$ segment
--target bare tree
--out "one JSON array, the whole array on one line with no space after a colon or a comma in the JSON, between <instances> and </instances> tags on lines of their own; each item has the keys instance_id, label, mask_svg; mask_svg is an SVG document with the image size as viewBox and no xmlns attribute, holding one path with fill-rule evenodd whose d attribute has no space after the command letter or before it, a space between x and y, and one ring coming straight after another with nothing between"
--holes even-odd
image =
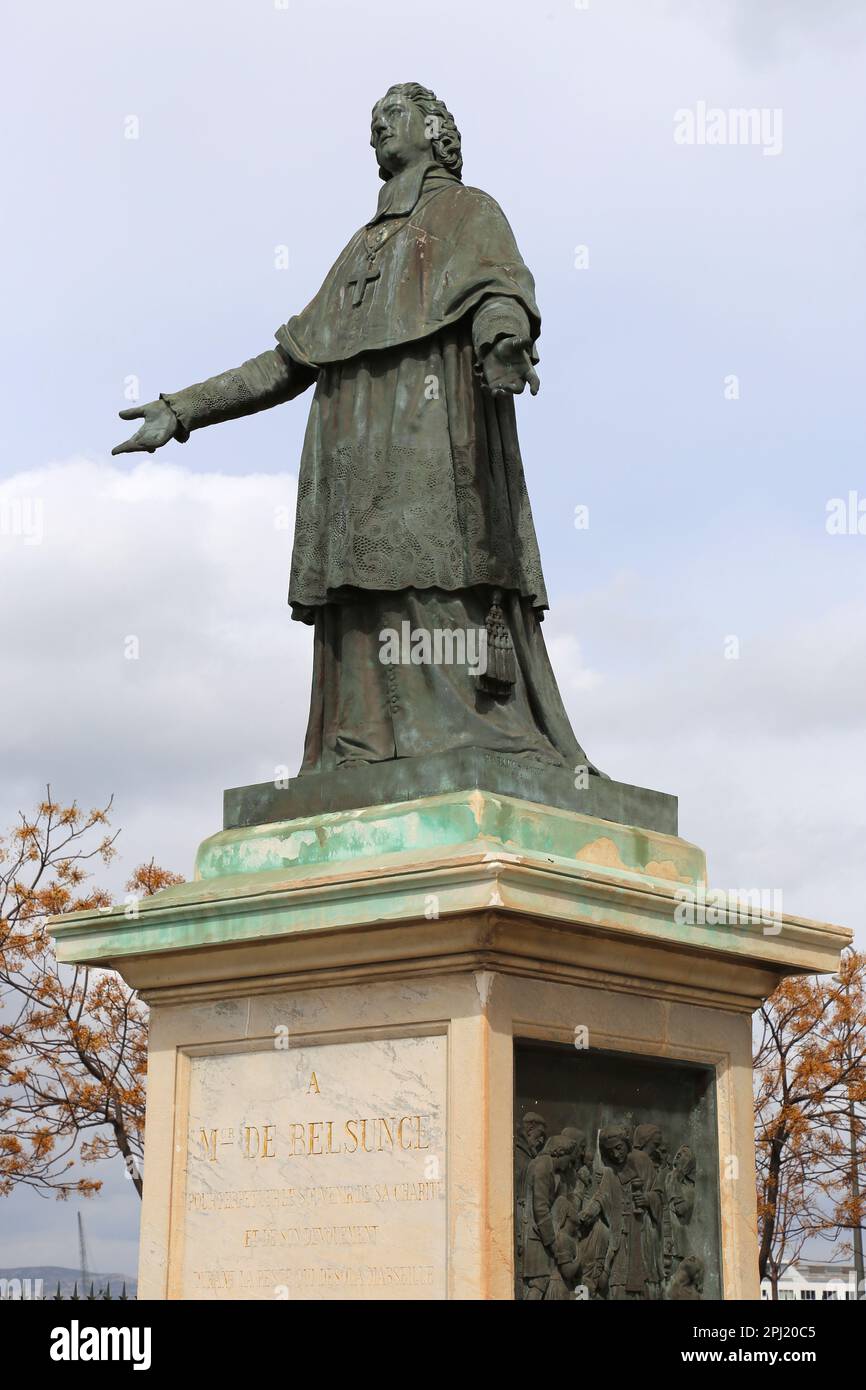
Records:
<instances>
[{"instance_id":1,"label":"bare tree","mask_svg":"<svg viewBox=\"0 0 866 1390\"><path fill-rule=\"evenodd\" d=\"M113 972L57 964L47 926L48 918L56 913L111 906L110 895L89 883L93 864L107 864L114 856L116 835L108 832L110 805L84 813L74 802L64 807L52 800L50 789L33 816L25 816L0 843L0 1197L23 1185L64 1198L73 1193L90 1195L101 1187L101 1180L74 1175L79 1160L86 1165L119 1154L139 1195L142 1189L141 1169L148 1013L132 990ZM139 865L126 887L141 897L181 878L151 863Z\"/></svg>"}]
</instances>

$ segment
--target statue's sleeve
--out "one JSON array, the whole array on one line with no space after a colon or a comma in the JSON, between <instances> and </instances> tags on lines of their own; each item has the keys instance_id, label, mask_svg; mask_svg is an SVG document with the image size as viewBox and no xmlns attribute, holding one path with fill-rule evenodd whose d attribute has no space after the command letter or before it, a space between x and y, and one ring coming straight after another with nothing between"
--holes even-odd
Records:
<instances>
[{"instance_id":1,"label":"statue's sleeve","mask_svg":"<svg viewBox=\"0 0 866 1390\"><path fill-rule=\"evenodd\" d=\"M587 1198L581 1208L580 1215L593 1222L602 1219L610 1225L608 1195L609 1189L606 1171L600 1175L597 1185L593 1194Z\"/></svg>"},{"instance_id":2,"label":"statue's sleeve","mask_svg":"<svg viewBox=\"0 0 866 1390\"><path fill-rule=\"evenodd\" d=\"M493 345L502 336L530 337L530 324L528 314L518 299L507 296L489 296L483 300L475 312L472 325L472 334L476 360L480 362Z\"/></svg>"},{"instance_id":3,"label":"statue's sleeve","mask_svg":"<svg viewBox=\"0 0 866 1390\"><path fill-rule=\"evenodd\" d=\"M185 442L193 430L267 409L290 400L308 388L316 379L317 371L294 360L283 348L278 346L244 362L240 367L213 377L177 392L160 394L171 408L179 422L175 437L180 442Z\"/></svg>"}]
</instances>

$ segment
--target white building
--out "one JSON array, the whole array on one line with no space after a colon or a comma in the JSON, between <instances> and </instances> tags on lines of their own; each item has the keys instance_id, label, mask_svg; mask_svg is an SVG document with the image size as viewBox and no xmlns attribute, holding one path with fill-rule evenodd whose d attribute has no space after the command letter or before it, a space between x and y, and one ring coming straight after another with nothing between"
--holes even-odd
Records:
<instances>
[{"instance_id":1,"label":"white building","mask_svg":"<svg viewBox=\"0 0 866 1390\"><path fill-rule=\"evenodd\" d=\"M855 1273L853 1265L801 1261L785 1267L779 1280L778 1291L778 1300L830 1301L837 1300L855 1300L857 1296ZM761 1298L768 1301L772 1296L772 1287L770 1279L764 1279L761 1284Z\"/></svg>"}]
</instances>

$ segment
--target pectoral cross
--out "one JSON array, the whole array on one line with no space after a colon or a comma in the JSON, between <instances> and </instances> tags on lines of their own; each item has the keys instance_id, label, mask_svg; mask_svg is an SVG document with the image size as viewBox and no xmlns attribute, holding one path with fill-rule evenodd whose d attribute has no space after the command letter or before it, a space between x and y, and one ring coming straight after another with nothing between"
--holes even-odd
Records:
<instances>
[{"instance_id":1,"label":"pectoral cross","mask_svg":"<svg viewBox=\"0 0 866 1390\"><path fill-rule=\"evenodd\" d=\"M359 307L363 302L367 284L373 282L379 278L381 273L380 269L371 267L367 271L359 272L354 278L348 281L348 288L354 287L354 294L352 300L353 307Z\"/></svg>"}]
</instances>

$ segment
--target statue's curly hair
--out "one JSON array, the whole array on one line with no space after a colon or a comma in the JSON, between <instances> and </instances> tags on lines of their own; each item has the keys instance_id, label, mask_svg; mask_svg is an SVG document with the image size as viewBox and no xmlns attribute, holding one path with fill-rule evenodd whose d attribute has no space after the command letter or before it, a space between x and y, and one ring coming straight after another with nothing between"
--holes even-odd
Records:
<instances>
[{"instance_id":1,"label":"statue's curly hair","mask_svg":"<svg viewBox=\"0 0 866 1390\"><path fill-rule=\"evenodd\" d=\"M632 1138L632 1148L643 1150L656 1134L662 1139L662 1132L659 1126L649 1122L649 1124L640 1125L635 1128Z\"/></svg>"},{"instance_id":2,"label":"statue's curly hair","mask_svg":"<svg viewBox=\"0 0 866 1390\"><path fill-rule=\"evenodd\" d=\"M623 1140L631 1148L630 1132L627 1126L615 1123L602 1128L598 1135L598 1146L603 1156L616 1141Z\"/></svg>"},{"instance_id":3,"label":"statue's curly hair","mask_svg":"<svg viewBox=\"0 0 866 1390\"><path fill-rule=\"evenodd\" d=\"M417 83L398 83L391 86L386 93L399 92L410 100L419 108L426 118L435 121L435 133L431 140L433 158L458 179L462 178L461 136L453 117L443 102L437 98L433 91ZM380 167L380 176L384 181L391 177L390 173Z\"/></svg>"},{"instance_id":4,"label":"statue's curly hair","mask_svg":"<svg viewBox=\"0 0 866 1390\"><path fill-rule=\"evenodd\" d=\"M542 1152L546 1155L553 1157L563 1157L574 1153L576 1146L575 1140L563 1134L550 1136L546 1142Z\"/></svg>"}]
</instances>

